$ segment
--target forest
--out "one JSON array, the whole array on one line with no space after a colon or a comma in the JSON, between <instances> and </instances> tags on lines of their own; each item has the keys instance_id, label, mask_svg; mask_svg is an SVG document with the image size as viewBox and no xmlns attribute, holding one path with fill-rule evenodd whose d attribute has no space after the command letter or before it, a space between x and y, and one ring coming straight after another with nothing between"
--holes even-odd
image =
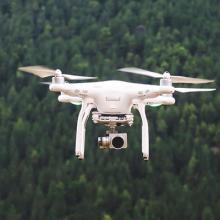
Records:
<instances>
[{"instance_id":1,"label":"forest","mask_svg":"<svg viewBox=\"0 0 220 220\"><path fill-rule=\"evenodd\" d=\"M142 0L138 1L126 0L46 0L0 0L0 220L117 220L121 219L168 220L220 220L220 95L218 91L220 84L220 0ZM74 157L76 124L80 106L57 102L57 94L48 91L48 87L40 84L39 78L18 71L19 66L42 65L53 68L59 68L67 73L80 75L97 76L99 80L117 79L126 81L158 85L160 81L150 78L117 72L118 68L132 66L162 73L168 71L177 75L215 79L215 84L205 86L218 88L215 92L206 93L174 94L177 103L172 106L146 107L150 136L150 161L143 161L141 151L141 121L138 113L134 111L135 120L133 126L126 128L128 135L128 149L120 151L98 149L97 137L104 135L106 129L100 125L94 125L90 117L88 123L86 137L85 160L81 161ZM179 87L189 87L192 85L179 85Z\"/></svg>"}]
</instances>

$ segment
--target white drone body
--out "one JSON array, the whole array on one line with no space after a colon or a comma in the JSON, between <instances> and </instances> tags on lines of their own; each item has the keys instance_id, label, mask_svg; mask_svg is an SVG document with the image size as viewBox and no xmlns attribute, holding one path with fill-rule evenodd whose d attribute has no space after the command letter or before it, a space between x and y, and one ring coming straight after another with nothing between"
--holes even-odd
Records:
<instances>
[{"instance_id":1,"label":"white drone body","mask_svg":"<svg viewBox=\"0 0 220 220\"><path fill-rule=\"evenodd\" d=\"M80 159L84 159L86 124L92 109L96 109L97 110L92 112L92 122L107 125L108 129L105 137L98 137L98 143L101 148L108 148L121 149L127 147L127 133L118 133L116 129L118 126L127 125L131 126L133 123L133 119L132 108L136 109L139 111L142 121L142 153L145 160L149 160L149 140L148 123L145 111L145 106L148 105L154 106L159 105L172 105L176 102L173 96L174 91L181 92L191 92L212 91L216 89L184 88L176 88L172 86L172 83L192 83L196 84L214 82L210 80L194 78L178 76L172 76L166 71L162 76L162 74L151 72L133 67L120 69L120 71L145 75L157 78L161 78L160 85L151 85L118 81L108 81L79 83L65 83L64 78L72 80L81 80L95 78L93 77L74 76L72 75L62 74L60 70L53 70L39 66L32 66L30 67L21 67L19 70L32 73L41 77L53 76L52 80L49 84L49 90L55 92L59 92L58 101L82 105L78 118L77 124L75 154Z\"/></svg>"}]
</instances>

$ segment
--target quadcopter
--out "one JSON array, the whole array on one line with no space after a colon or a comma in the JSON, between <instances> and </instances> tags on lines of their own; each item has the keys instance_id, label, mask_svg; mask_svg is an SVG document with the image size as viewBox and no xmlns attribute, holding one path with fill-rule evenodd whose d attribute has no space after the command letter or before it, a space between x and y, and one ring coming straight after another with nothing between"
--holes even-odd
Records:
<instances>
[{"instance_id":1,"label":"quadcopter","mask_svg":"<svg viewBox=\"0 0 220 220\"><path fill-rule=\"evenodd\" d=\"M59 92L58 102L71 103L76 105L81 104L81 109L78 116L77 125L75 147L75 155L80 159L84 159L85 143L86 124L89 116L92 110L92 119L95 124L101 124L107 126L106 135L102 137L98 137L98 147L105 149L120 149L127 148L127 133L118 133L117 128L124 125L132 126L134 119L132 112L131 113L132 108L137 110L140 114L142 122L142 152L144 161L149 159L149 140L148 123L145 111L145 106L171 105L175 104L174 92L186 93L191 92L201 92L214 91L214 88L176 88L171 84L176 83L184 83L201 84L214 82L214 80L171 75L168 71L162 74L148 71L143 69L131 67L122 68L118 71L137 74L160 79L160 85L153 85L127 82L123 81L112 80L106 81L69 83L64 80L88 80L97 78L95 77L91 77L63 74L59 68L55 70L41 66L19 67L20 71L31 73L42 78L52 76L52 82L41 82L49 85L49 90L55 92Z\"/></svg>"}]
</instances>

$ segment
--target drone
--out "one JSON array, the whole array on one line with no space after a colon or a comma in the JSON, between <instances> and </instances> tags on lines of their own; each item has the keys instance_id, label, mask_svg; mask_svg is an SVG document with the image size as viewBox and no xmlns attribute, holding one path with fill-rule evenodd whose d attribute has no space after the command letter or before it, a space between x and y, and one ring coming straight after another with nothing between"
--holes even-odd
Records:
<instances>
[{"instance_id":1,"label":"drone","mask_svg":"<svg viewBox=\"0 0 220 220\"><path fill-rule=\"evenodd\" d=\"M63 74L60 69L52 69L42 66L28 66L17 68L21 71L31 73L40 77L43 78L52 76L52 81L48 82L41 82L49 85L49 90L53 92L59 92L58 100L59 102L70 103L77 105L81 104L81 109L78 116L77 125L75 147L75 155L80 159L84 159L85 143L86 124L90 114L92 111L92 119L95 124L103 124L106 128L106 135L102 137L98 137L98 146L102 149L122 149L127 148L128 144L127 137L127 133L118 133L117 128L121 126L132 126L134 120L134 116L130 110L135 109L139 112L142 122L142 152L144 160L149 160L149 140L148 123L145 111L145 106L171 105L175 104L174 92L186 93L193 92L203 92L214 91L216 88L177 88L172 85L174 83L182 83L201 84L215 82L212 80L180 76L172 75L167 71L162 74L134 67L129 67L118 69L119 71L147 76L160 79L160 84L156 85L133 83L124 81L112 80L106 81L69 83L64 80L89 80L97 78L93 77Z\"/></svg>"}]
</instances>

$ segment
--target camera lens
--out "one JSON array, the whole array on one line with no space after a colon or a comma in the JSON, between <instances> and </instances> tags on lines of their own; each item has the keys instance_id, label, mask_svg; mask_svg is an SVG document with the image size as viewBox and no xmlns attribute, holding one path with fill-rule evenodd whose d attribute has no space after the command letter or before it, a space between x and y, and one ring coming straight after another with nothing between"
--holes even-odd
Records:
<instances>
[{"instance_id":1,"label":"camera lens","mask_svg":"<svg viewBox=\"0 0 220 220\"><path fill-rule=\"evenodd\" d=\"M124 145L124 141L122 137L118 136L117 136L113 138L112 141L112 145L116 148L120 148Z\"/></svg>"}]
</instances>

